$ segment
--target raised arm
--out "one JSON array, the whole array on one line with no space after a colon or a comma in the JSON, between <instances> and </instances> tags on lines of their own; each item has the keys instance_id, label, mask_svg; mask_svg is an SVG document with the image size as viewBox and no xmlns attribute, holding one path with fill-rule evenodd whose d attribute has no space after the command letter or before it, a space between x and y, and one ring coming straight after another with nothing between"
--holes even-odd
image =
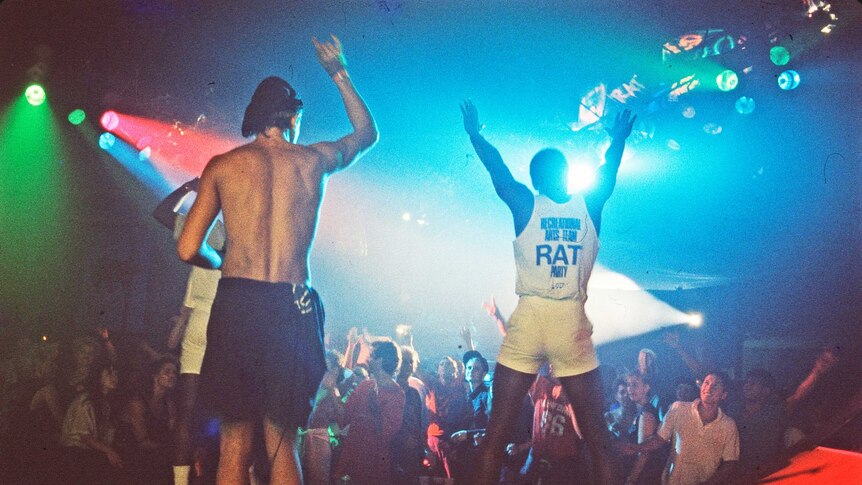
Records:
<instances>
[{"instance_id":1,"label":"raised arm","mask_svg":"<svg viewBox=\"0 0 862 485\"><path fill-rule=\"evenodd\" d=\"M498 196L509 208L512 213L514 222L516 236L524 229L529 221L533 208L533 194L524 184L517 182L504 162L498 150L485 139L480 133L482 126L479 121L477 109L471 101L467 100L461 105L464 127L479 158L491 177L494 188Z\"/></svg>"},{"instance_id":2,"label":"raised arm","mask_svg":"<svg viewBox=\"0 0 862 485\"><path fill-rule=\"evenodd\" d=\"M625 141L630 134L637 116L632 116L630 110L626 109L616 115L614 126L605 130L610 134L612 141L605 154L605 162L597 169L595 188L585 195L585 201L591 218L598 234L600 230L602 209L613 192L625 145Z\"/></svg>"},{"instance_id":3,"label":"raised arm","mask_svg":"<svg viewBox=\"0 0 862 485\"><path fill-rule=\"evenodd\" d=\"M187 196L192 192L197 191L200 179L197 177L186 182L166 197L155 209L152 214L157 221L170 230L174 230L177 210L179 210Z\"/></svg>"},{"instance_id":4,"label":"raised arm","mask_svg":"<svg viewBox=\"0 0 862 485\"><path fill-rule=\"evenodd\" d=\"M321 42L312 37L318 60L335 83L342 97L353 132L334 142L317 143L313 146L323 152L327 163L326 172L332 172L345 168L355 161L378 141L379 136L376 124L369 109L355 88L346 70L346 62L339 39L331 34L332 42Z\"/></svg>"},{"instance_id":5,"label":"raised arm","mask_svg":"<svg viewBox=\"0 0 862 485\"><path fill-rule=\"evenodd\" d=\"M178 241L178 253L181 259L188 263L208 269L220 269L222 264L222 255L212 248L207 241L208 236L213 227L214 221L220 210L221 206L214 173L219 160L217 156L209 162L202 175L199 186L198 195L189 213Z\"/></svg>"}]
</instances>

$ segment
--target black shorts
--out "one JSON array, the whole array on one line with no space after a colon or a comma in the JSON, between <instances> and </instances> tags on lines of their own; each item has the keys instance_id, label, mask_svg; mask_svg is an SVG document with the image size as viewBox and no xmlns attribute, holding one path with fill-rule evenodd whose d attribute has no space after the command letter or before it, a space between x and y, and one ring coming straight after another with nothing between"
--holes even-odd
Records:
<instances>
[{"instance_id":1,"label":"black shorts","mask_svg":"<svg viewBox=\"0 0 862 485\"><path fill-rule=\"evenodd\" d=\"M289 430L306 425L313 397L326 369L323 342L324 311L317 292L306 286L287 283L272 283L240 278L221 278L214 301L207 331L207 347L201 369L199 398L203 408L225 421L258 421L264 417Z\"/></svg>"}]
</instances>

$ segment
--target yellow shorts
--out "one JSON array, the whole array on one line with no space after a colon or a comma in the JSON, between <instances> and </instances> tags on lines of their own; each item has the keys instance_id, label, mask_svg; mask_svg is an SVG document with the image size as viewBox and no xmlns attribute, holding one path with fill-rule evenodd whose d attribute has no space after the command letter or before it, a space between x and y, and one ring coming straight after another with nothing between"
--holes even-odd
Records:
<instances>
[{"instance_id":1,"label":"yellow shorts","mask_svg":"<svg viewBox=\"0 0 862 485\"><path fill-rule=\"evenodd\" d=\"M597 368L599 364L591 338L592 332L592 325L586 316L583 303L575 300L556 300L533 296L522 296L507 325L507 333L496 361L509 368L523 373L536 374L545 361L552 365L554 376L565 377L583 374Z\"/></svg>"}]
</instances>

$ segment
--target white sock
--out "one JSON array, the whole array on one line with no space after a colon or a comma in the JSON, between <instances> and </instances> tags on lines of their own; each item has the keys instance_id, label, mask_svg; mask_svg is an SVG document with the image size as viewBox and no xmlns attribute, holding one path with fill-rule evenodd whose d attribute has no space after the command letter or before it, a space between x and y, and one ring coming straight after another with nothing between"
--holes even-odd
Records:
<instances>
[{"instance_id":1,"label":"white sock","mask_svg":"<svg viewBox=\"0 0 862 485\"><path fill-rule=\"evenodd\" d=\"M181 465L177 466L173 466L174 485L188 485L189 481L190 465Z\"/></svg>"}]
</instances>

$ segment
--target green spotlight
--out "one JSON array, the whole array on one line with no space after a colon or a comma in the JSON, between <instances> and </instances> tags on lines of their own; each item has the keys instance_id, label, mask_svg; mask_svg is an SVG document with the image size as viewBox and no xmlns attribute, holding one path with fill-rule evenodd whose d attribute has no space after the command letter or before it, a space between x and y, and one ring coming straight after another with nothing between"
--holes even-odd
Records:
<instances>
[{"instance_id":1,"label":"green spotlight","mask_svg":"<svg viewBox=\"0 0 862 485\"><path fill-rule=\"evenodd\" d=\"M733 71L728 69L723 71L716 77L716 81L718 88L722 91L730 91L736 88L738 84L739 80L737 74Z\"/></svg>"},{"instance_id":2,"label":"green spotlight","mask_svg":"<svg viewBox=\"0 0 862 485\"><path fill-rule=\"evenodd\" d=\"M44 103L46 99L46 94L44 90L41 86L37 84L33 84L28 87L25 92L25 96L27 100L30 104L34 106L38 106Z\"/></svg>"},{"instance_id":3,"label":"green spotlight","mask_svg":"<svg viewBox=\"0 0 862 485\"><path fill-rule=\"evenodd\" d=\"M788 64L790 57L790 53L785 47L776 45L770 49L770 59L774 64L778 66L782 66Z\"/></svg>"},{"instance_id":4,"label":"green spotlight","mask_svg":"<svg viewBox=\"0 0 862 485\"><path fill-rule=\"evenodd\" d=\"M69 122L73 125L79 125L86 119L86 115L83 109L76 109L69 113L67 118Z\"/></svg>"}]
</instances>

